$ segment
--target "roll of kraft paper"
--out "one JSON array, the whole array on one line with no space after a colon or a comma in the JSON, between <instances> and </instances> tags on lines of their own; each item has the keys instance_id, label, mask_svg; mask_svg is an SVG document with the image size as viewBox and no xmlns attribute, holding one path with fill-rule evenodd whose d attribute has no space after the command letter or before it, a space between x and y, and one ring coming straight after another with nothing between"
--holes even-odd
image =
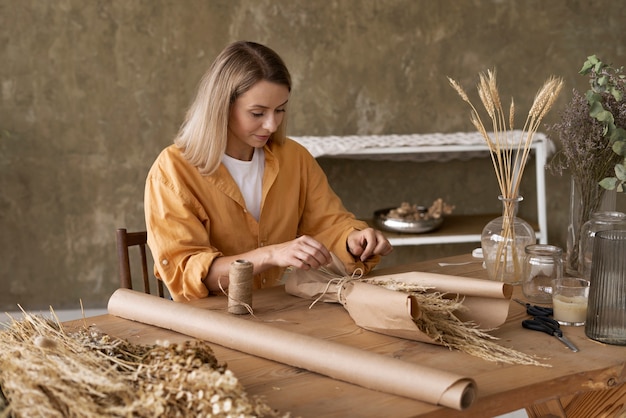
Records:
<instances>
[{"instance_id":1,"label":"roll of kraft paper","mask_svg":"<svg viewBox=\"0 0 626 418\"><path fill-rule=\"evenodd\" d=\"M108 302L108 312L112 315L160 327L253 355L325 375L340 380L367 388L460 410L467 409L476 398L476 385L473 379L448 372L406 362L333 342L279 329L272 326L247 320L240 317L199 308L127 289L117 289Z\"/></svg>"}]
</instances>

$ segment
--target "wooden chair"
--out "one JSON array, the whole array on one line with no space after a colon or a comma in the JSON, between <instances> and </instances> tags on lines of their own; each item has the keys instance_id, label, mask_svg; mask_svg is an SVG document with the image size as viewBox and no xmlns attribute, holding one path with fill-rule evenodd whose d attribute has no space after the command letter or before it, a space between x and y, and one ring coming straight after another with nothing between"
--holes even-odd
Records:
<instances>
[{"instance_id":1,"label":"wooden chair","mask_svg":"<svg viewBox=\"0 0 626 418\"><path fill-rule=\"evenodd\" d=\"M150 286L150 277L148 268L146 251L147 243L147 231L129 232L124 228L119 228L117 231L117 246L120 281L121 288L133 289L131 273L129 247L138 246L140 251L142 266L144 292L151 295ZM158 297L164 297L164 286L161 280L155 278L157 285Z\"/></svg>"}]
</instances>

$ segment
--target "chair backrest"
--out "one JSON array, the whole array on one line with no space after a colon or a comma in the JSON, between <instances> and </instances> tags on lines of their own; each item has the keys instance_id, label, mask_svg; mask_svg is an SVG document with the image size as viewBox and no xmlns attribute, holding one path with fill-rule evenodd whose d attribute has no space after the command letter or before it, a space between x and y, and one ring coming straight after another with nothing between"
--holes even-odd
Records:
<instances>
[{"instance_id":1,"label":"chair backrest","mask_svg":"<svg viewBox=\"0 0 626 418\"><path fill-rule=\"evenodd\" d=\"M150 295L150 276L147 261L146 247L147 247L147 231L129 232L124 228L119 228L117 231L117 248L119 268L120 284L121 288L133 289L131 273L130 255L129 248L137 245L141 256L143 283L144 292ZM164 289L163 282L155 277L158 296L164 297Z\"/></svg>"}]
</instances>

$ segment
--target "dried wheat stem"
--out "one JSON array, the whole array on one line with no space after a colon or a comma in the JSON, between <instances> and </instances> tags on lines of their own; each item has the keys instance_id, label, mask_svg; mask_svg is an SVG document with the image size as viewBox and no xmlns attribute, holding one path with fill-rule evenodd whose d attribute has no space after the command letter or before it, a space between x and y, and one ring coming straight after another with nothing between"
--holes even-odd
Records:
<instances>
[{"instance_id":1,"label":"dried wheat stem","mask_svg":"<svg viewBox=\"0 0 626 418\"><path fill-rule=\"evenodd\" d=\"M539 127L542 120L553 105L563 86L563 82L560 78L550 77L538 91L525 122L523 129L524 135L518 139L508 137L508 130L514 130L514 119L515 107L513 99L510 104L508 119L505 115L498 90L495 71L489 70L485 73L479 74L479 81L477 88L479 97L490 119L493 132L493 138L488 134L477 110L461 86L454 79L448 78L449 82L465 102L471 106L471 119L472 123L484 138L489 148L494 169L502 196L506 198L517 196L523 173L535 133Z\"/></svg>"},{"instance_id":2,"label":"dried wheat stem","mask_svg":"<svg viewBox=\"0 0 626 418\"><path fill-rule=\"evenodd\" d=\"M219 364L206 342L190 341L183 344L160 344L153 346L141 346L111 338L92 329L85 328L70 334L61 328L60 323L24 313L24 320L12 322L9 328L0 333L0 381L5 409L0 416L127 417L181 416L244 417L275 417L281 415L256 397L249 397L242 386L226 366Z\"/></svg>"},{"instance_id":3,"label":"dried wheat stem","mask_svg":"<svg viewBox=\"0 0 626 418\"><path fill-rule=\"evenodd\" d=\"M463 299L458 295L449 295L427 289L422 286L391 280L378 280L375 278L367 280L368 283L375 284L393 290L407 292L415 298L420 308L421 316L415 322L420 331L424 333L435 342L451 349L455 349L488 361L548 367L550 366L542 363L536 358L513 349L501 346L495 342L496 338L491 335L485 330L481 330L473 323L460 321L454 313L466 309L463 303Z\"/></svg>"}]
</instances>

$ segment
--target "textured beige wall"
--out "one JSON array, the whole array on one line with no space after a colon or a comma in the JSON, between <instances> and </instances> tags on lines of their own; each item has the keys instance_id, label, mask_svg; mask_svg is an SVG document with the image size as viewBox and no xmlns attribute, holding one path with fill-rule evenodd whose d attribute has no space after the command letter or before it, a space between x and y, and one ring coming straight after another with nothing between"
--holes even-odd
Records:
<instances>
[{"instance_id":1,"label":"textured beige wall","mask_svg":"<svg viewBox=\"0 0 626 418\"><path fill-rule=\"evenodd\" d=\"M565 1L447 0L334 0L192 0L178 1L156 0L0 0L0 310L14 310L18 302L27 309L76 308L81 298L87 308L103 307L117 284L114 230L122 225L134 230L144 228L142 198L144 177L157 152L171 142L202 73L225 44L242 38L269 44L284 57L294 76L294 89L291 101L289 132L294 135L415 133L469 131L468 110L447 84L445 76L452 76L470 90L481 70L497 68L502 95L514 97L523 116L540 84L552 73L564 77L567 87L552 116L568 101L570 88L586 89L586 81L576 73L586 56L593 53L617 63L625 64L624 35L625 9L612 0ZM475 161L444 164L369 163L341 160L322 161L347 206L363 217L380 207L404 200L421 201L443 196L466 212L499 206L491 167ZM562 245L567 214L567 180L549 175L550 240ZM398 249L394 258L401 261L468 250L457 246L437 246L430 248ZM523 190L532 209L533 182Z\"/></svg>"}]
</instances>

